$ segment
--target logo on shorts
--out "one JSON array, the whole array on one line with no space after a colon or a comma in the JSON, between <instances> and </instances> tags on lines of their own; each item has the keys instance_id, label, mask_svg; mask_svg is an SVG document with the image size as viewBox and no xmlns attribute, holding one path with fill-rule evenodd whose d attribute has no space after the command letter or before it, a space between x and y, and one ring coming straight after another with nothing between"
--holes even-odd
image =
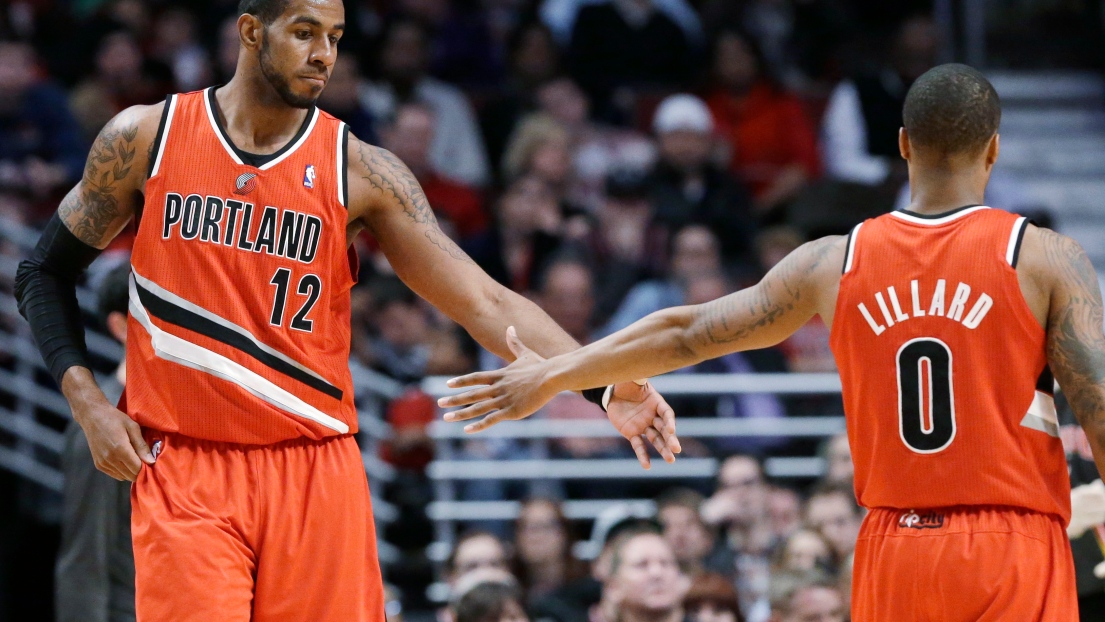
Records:
<instances>
[{"instance_id":1,"label":"logo on shorts","mask_svg":"<svg viewBox=\"0 0 1105 622\"><path fill-rule=\"evenodd\" d=\"M235 194L242 195L246 195L253 191L257 186L257 175L254 173L243 173L236 178L235 185L236 187Z\"/></svg>"},{"instance_id":2,"label":"logo on shorts","mask_svg":"<svg viewBox=\"0 0 1105 622\"><path fill-rule=\"evenodd\" d=\"M944 527L945 515L937 512L929 512L921 514L911 511L903 514L899 520L898 524L899 528L924 529L935 529Z\"/></svg>"},{"instance_id":3,"label":"logo on shorts","mask_svg":"<svg viewBox=\"0 0 1105 622\"><path fill-rule=\"evenodd\" d=\"M151 446L150 450L152 457L156 460L161 453L162 449L162 440L157 440Z\"/></svg>"}]
</instances>

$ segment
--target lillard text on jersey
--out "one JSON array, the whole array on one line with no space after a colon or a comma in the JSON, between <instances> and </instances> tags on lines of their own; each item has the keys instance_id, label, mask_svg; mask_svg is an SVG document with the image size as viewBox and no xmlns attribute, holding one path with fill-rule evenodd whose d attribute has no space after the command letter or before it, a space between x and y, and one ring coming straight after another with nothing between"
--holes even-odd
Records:
<instances>
[{"instance_id":1,"label":"lillard text on jersey","mask_svg":"<svg viewBox=\"0 0 1105 622\"><path fill-rule=\"evenodd\" d=\"M871 301L858 303L858 310L876 335L881 335L889 328L913 318L928 316L939 316L957 322L970 329L976 329L986 316L993 305L993 298L984 292L973 294L970 284L959 282L952 290L946 279L938 279L934 282L915 279L910 281L908 291L899 292L893 285L875 293Z\"/></svg>"}]
</instances>

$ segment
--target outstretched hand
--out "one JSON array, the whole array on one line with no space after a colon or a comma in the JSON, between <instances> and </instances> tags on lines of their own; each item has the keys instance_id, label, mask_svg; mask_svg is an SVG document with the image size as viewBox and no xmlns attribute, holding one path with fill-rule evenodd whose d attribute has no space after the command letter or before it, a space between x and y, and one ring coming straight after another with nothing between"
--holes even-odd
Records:
<instances>
[{"instance_id":1,"label":"outstretched hand","mask_svg":"<svg viewBox=\"0 0 1105 622\"><path fill-rule=\"evenodd\" d=\"M526 347L511 326L506 333L507 346L517 358L512 364L498 370L478 372L452 379L447 383L451 388L478 387L468 391L439 399L437 404L444 408L466 406L460 410L448 413L443 418L451 422L483 418L466 426L465 431L471 433L482 431L502 421L522 419L534 413L556 395L557 391L547 383L545 359ZM646 442L651 443L666 461L672 462L681 450L675 431L675 419L673 410L651 385L627 382L615 385L608 407L608 417L620 433L629 440L642 466L647 469L650 465Z\"/></svg>"}]
</instances>

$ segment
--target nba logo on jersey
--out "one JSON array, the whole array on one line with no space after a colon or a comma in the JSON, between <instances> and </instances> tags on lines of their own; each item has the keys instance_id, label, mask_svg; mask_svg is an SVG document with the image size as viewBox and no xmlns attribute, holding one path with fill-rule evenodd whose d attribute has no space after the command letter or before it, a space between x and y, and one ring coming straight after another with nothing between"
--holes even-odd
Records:
<instances>
[{"instance_id":1,"label":"nba logo on jersey","mask_svg":"<svg viewBox=\"0 0 1105 622\"><path fill-rule=\"evenodd\" d=\"M314 188L315 175L316 175L314 166L309 164L306 167L305 173L303 181L303 185L308 188Z\"/></svg>"}]
</instances>

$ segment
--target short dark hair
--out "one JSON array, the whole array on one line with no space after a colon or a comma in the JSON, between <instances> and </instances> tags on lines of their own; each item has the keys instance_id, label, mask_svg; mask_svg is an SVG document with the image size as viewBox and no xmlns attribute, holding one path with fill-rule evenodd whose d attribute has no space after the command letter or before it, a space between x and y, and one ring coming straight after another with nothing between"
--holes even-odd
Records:
<instances>
[{"instance_id":1,"label":"short dark hair","mask_svg":"<svg viewBox=\"0 0 1105 622\"><path fill-rule=\"evenodd\" d=\"M126 314L128 309L129 293L129 280L131 269L130 262L128 261L112 269L104 276L98 289L98 300L97 311L102 322L106 325L108 316L114 312Z\"/></svg>"},{"instance_id":2,"label":"short dark hair","mask_svg":"<svg viewBox=\"0 0 1105 622\"><path fill-rule=\"evenodd\" d=\"M463 595L455 606L455 616L456 622L493 622L500 619L508 603L512 601L521 606L522 598L520 591L515 586L493 581L489 581L478 585Z\"/></svg>"},{"instance_id":3,"label":"short dark hair","mask_svg":"<svg viewBox=\"0 0 1105 622\"><path fill-rule=\"evenodd\" d=\"M904 125L912 144L936 150L945 155L980 152L997 132L1000 124L1001 112L999 97L992 85L979 71L963 64L949 63L930 69L915 81L907 93L903 110Z\"/></svg>"},{"instance_id":4,"label":"short dark hair","mask_svg":"<svg viewBox=\"0 0 1105 622\"><path fill-rule=\"evenodd\" d=\"M269 25L282 14L286 9L291 0L240 0L238 6L238 11L239 15L246 14L252 15L260 19L263 24Z\"/></svg>"}]
</instances>

